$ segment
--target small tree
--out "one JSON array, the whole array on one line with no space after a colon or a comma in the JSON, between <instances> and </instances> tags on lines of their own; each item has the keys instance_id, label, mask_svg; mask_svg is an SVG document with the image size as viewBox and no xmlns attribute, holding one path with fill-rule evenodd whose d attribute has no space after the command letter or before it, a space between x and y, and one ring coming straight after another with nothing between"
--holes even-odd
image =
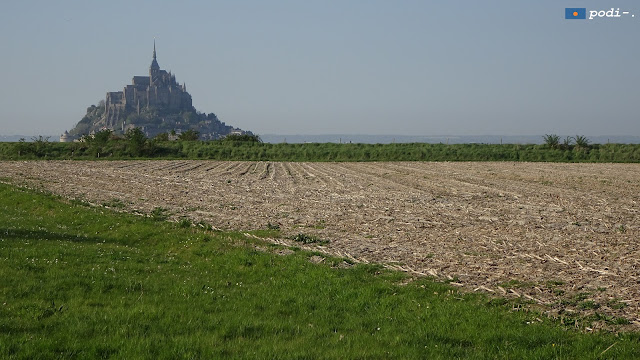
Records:
<instances>
[{"instance_id":1,"label":"small tree","mask_svg":"<svg viewBox=\"0 0 640 360\"><path fill-rule=\"evenodd\" d=\"M544 136L543 137L546 145L552 148L558 148L559 146L560 138L558 135L552 134L547 134Z\"/></svg>"},{"instance_id":2,"label":"small tree","mask_svg":"<svg viewBox=\"0 0 640 360\"><path fill-rule=\"evenodd\" d=\"M108 129L104 129L94 134L93 138L93 142L100 146L106 145L107 143L110 139L112 135L112 130Z\"/></svg>"},{"instance_id":3,"label":"small tree","mask_svg":"<svg viewBox=\"0 0 640 360\"><path fill-rule=\"evenodd\" d=\"M29 152L29 147L27 143L25 138L20 138L17 144L16 145L16 150L18 154L18 156L22 156Z\"/></svg>"},{"instance_id":4,"label":"small tree","mask_svg":"<svg viewBox=\"0 0 640 360\"><path fill-rule=\"evenodd\" d=\"M136 127L137 128L132 128L127 130L125 135L125 139L127 140L129 148L129 154L133 156L141 156L147 139L145 134L140 128Z\"/></svg>"},{"instance_id":5,"label":"small tree","mask_svg":"<svg viewBox=\"0 0 640 360\"><path fill-rule=\"evenodd\" d=\"M169 141L169 134L166 132L158 134L154 137L155 142L156 141Z\"/></svg>"},{"instance_id":6,"label":"small tree","mask_svg":"<svg viewBox=\"0 0 640 360\"><path fill-rule=\"evenodd\" d=\"M590 141L589 140L586 136L576 135L575 140L576 146L579 148L584 149L588 149Z\"/></svg>"},{"instance_id":7,"label":"small tree","mask_svg":"<svg viewBox=\"0 0 640 360\"><path fill-rule=\"evenodd\" d=\"M197 141L199 138L199 132L191 129L182 133L178 136L178 140L183 141Z\"/></svg>"},{"instance_id":8,"label":"small tree","mask_svg":"<svg viewBox=\"0 0 640 360\"><path fill-rule=\"evenodd\" d=\"M108 147L107 146L109 142L113 135L113 131L109 129L105 129L95 133L93 136L84 136L83 139L88 143L92 153L99 157L104 153L108 151Z\"/></svg>"},{"instance_id":9,"label":"small tree","mask_svg":"<svg viewBox=\"0 0 640 360\"><path fill-rule=\"evenodd\" d=\"M573 141L572 137L568 136L564 139L563 143L561 147L564 149L570 149Z\"/></svg>"},{"instance_id":10,"label":"small tree","mask_svg":"<svg viewBox=\"0 0 640 360\"><path fill-rule=\"evenodd\" d=\"M38 135L40 136L35 136L31 138L32 142L37 143L48 143L50 138L50 136L46 136Z\"/></svg>"},{"instance_id":11,"label":"small tree","mask_svg":"<svg viewBox=\"0 0 640 360\"><path fill-rule=\"evenodd\" d=\"M237 134L231 134L226 136L223 140L225 142L239 142L258 143L262 143L262 141L258 135L242 134L243 135Z\"/></svg>"},{"instance_id":12,"label":"small tree","mask_svg":"<svg viewBox=\"0 0 640 360\"><path fill-rule=\"evenodd\" d=\"M46 156L49 151L50 147L50 145L49 141L50 137L46 137L39 135L41 136L35 137L35 136L31 138L32 142L30 147L34 150L32 151L36 156L41 157Z\"/></svg>"}]
</instances>

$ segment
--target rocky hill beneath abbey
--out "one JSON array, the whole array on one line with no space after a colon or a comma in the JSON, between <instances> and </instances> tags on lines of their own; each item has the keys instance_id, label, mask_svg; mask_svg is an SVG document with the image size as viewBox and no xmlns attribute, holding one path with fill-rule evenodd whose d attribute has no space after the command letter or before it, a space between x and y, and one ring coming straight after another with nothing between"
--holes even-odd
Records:
<instances>
[{"instance_id":1,"label":"rocky hill beneath abbey","mask_svg":"<svg viewBox=\"0 0 640 360\"><path fill-rule=\"evenodd\" d=\"M249 132L227 125L219 120L214 113L202 113L193 108L191 95L186 91L186 84L179 84L176 80L175 75L160 68L157 61L154 43L153 57L148 76L134 76L130 85L126 85L121 92L107 92L105 100L101 100L98 104L89 106L85 115L75 127L61 136L60 142L72 141L99 131L107 129L112 131L116 134L121 134L132 128L140 128L148 138L152 138L160 134L177 134L190 130L199 132L201 140L212 140L221 138L229 134L244 134Z\"/></svg>"}]
</instances>

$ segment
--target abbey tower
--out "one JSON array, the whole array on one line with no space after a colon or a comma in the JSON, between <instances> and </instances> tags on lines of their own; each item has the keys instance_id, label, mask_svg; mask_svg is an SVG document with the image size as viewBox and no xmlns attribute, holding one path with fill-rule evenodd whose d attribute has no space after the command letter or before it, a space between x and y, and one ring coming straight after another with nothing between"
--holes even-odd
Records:
<instances>
[{"instance_id":1,"label":"abbey tower","mask_svg":"<svg viewBox=\"0 0 640 360\"><path fill-rule=\"evenodd\" d=\"M179 85L176 81L175 76L165 70L161 70L157 62L155 41L154 40L153 58L149 70L149 76L134 76L132 80L132 84L126 86L123 90L118 92L109 92L106 94L105 109L105 119L104 126L111 129L124 128L126 125L126 114L130 114L133 110L139 116L142 109L150 107L161 108L168 111L175 112L192 109L192 99L190 94L186 90L186 84Z\"/></svg>"}]
</instances>

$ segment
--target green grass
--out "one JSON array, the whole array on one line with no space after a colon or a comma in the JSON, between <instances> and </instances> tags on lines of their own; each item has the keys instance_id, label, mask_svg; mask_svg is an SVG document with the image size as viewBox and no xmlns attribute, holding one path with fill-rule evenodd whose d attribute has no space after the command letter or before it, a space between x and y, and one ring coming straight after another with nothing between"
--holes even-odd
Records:
<instances>
[{"instance_id":1,"label":"green grass","mask_svg":"<svg viewBox=\"0 0 640 360\"><path fill-rule=\"evenodd\" d=\"M280 249L239 233L207 230L205 226L182 227L178 224L65 201L53 196L0 184L0 359L54 359L115 358L119 359L312 358L412 359L491 358L517 359L640 358L640 335L636 333L616 334L587 334L570 330L532 312L511 312L509 301L493 301L479 295L463 294L445 284L423 279L406 283L406 274L388 271L377 265L358 264L351 266L341 259L328 258L318 265L309 260L319 254L297 251L285 256L275 253ZM270 229L264 235L277 236L278 230Z\"/></svg>"},{"instance_id":2,"label":"green grass","mask_svg":"<svg viewBox=\"0 0 640 360\"><path fill-rule=\"evenodd\" d=\"M299 242L303 244L311 244L315 243L316 244L325 245L329 243L329 241L325 240L323 240L315 236L300 233L290 238L293 240L297 242Z\"/></svg>"}]
</instances>

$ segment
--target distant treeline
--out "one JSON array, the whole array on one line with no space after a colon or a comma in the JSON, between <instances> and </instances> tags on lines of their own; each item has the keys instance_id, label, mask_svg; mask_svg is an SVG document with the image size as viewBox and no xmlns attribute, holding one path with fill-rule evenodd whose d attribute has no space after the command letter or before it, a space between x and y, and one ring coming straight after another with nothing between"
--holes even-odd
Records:
<instances>
[{"instance_id":1,"label":"distant treeline","mask_svg":"<svg viewBox=\"0 0 640 360\"><path fill-rule=\"evenodd\" d=\"M222 140L212 141L195 141L187 137L174 141L168 141L164 138L147 139L142 132L133 130L121 137L115 137L111 134L99 133L83 142L65 143L50 142L45 138L35 138L30 142L0 143L0 160L59 159L163 159L198 159L264 161L479 161L534 161L557 162L640 162L640 144L590 144L579 137L577 143L555 141L553 137L543 145L499 144L438 144L416 143L390 144L347 144L325 143L291 144L282 143L274 144L262 143L258 136L244 135L232 135Z\"/></svg>"}]
</instances>

